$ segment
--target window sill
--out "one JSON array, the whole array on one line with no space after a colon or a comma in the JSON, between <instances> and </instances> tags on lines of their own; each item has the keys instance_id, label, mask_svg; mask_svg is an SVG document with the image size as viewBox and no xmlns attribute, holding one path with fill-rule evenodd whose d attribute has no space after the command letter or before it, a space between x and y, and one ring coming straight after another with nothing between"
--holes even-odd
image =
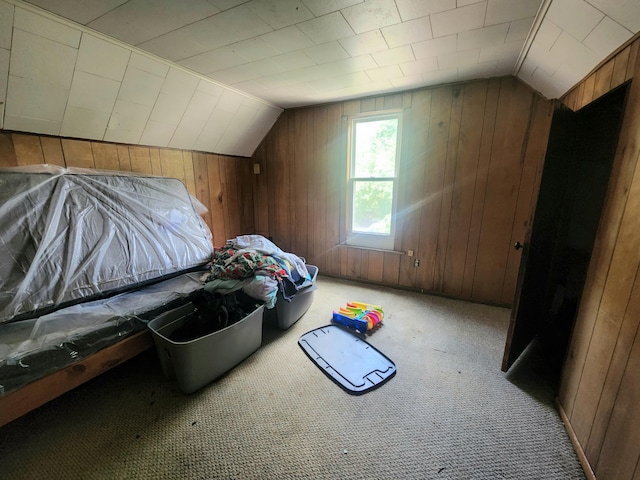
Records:
<instances>
[{"instance_id":1,"label":"window sill","mask_svg":"<svg viewBox=\"0 0 640 480\"><path fill-rule=\"evenodd\" d=\"M368 247L345 243L341 243L336 245L337 247L342 248L356 248L362 250L372 251L384 253L388 253L402 255L406 255L406 251L393 250L377 248Z\"/></svg>"}]
</instances>

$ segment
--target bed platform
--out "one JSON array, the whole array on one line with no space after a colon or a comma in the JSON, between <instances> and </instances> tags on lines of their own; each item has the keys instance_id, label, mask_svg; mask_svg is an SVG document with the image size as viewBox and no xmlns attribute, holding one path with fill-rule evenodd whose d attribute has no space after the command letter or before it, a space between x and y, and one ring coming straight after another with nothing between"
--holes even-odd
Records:
<instances>
[{"instance_id":1,"label":"bed platform","mask_svg":"<svg viewBox=\"0 0 640 480\"><path fill-rule=\"evenodd\" d=\"M147 350L153 346L153 340L149 331L142 331L122 341L117 343L51 374L34 381L0 398L0 427L39 407L65 393Z\"/></svg>"},{"instance_id":2,"label":"bed platform","mask_svg":"<svg viewBox=\"0 0 640 480\"><path fill-rule=\"evenodd\" d=\"M153 342L146 323L162 312L185 303L202 288L201 271L210 260L213 251L210 231L197 212L197 204L180 181L161 177L39 166L35 168L0 169L0 292L0 426L5 424L151 347Z\"/></svg>"}]
</instances>

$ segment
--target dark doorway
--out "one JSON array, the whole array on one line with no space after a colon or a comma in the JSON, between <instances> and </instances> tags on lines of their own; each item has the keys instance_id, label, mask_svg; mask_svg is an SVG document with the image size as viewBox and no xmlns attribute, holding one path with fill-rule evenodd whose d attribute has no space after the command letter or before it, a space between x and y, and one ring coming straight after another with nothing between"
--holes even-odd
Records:
<instances>
[{"instance_id":1,"label":"dark doorway","mask_svg":"<svg viewBox=\"0 0 640 480\"><path fill-rule=\"evenodd\" d=\"M554 112L541 183L532 227L523 243L523 250L517 287L502 367L506 372L534 338L538 337L536 344L541 349L553 373L559 375L582 292L608 185L627 95L627 85L622 85L575 113L558 103Z\"/></svg>"}]
</instances>

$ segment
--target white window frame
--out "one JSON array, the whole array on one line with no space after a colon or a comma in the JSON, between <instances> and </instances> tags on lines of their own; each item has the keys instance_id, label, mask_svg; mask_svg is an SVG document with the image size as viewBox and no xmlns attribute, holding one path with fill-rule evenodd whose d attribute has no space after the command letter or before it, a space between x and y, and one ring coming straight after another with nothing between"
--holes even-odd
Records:
<instances>
[{"instance_id":1,"label":"white window frame","mask_svg":"<svg viewBox=\"0 0 640 480\"><path fill-rule=\"evenodd\" d=\"M388 111L349 116L348 133L348 159L346 213L346 244L360 247L384 250L394 250L396 227L398 184L401 154L402 124L402 110L388 110ZM355 139L355 133L356 125L361 122L385 120L392 118L397 119L398 123L396 143L395 173L393 177L354 177ZM369 233L354 232L352 228L353 220L353 205L354 183L358 181L393 181L392 210L389 234Z\"/></svg>"}]
</instances>

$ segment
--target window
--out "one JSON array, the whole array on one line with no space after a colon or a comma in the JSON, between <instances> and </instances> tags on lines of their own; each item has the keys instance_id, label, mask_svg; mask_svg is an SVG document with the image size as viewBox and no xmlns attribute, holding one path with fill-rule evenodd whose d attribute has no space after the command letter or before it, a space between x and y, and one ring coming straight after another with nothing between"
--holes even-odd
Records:
<instances>
[{"instance_id":1,"label":"window","mask_svg":"<svg viewBox=\"0 0 640 480\"><path fill-rule=\"evenodd\" d=\"M400 151L401 116L399 112L376 115L353 117L350 123L349 136L350 142L347 210L348 227L347 232L347 244L365 247L393 250L394 246L395 224L395 214Z\"/></svg>"}]
</instances>

